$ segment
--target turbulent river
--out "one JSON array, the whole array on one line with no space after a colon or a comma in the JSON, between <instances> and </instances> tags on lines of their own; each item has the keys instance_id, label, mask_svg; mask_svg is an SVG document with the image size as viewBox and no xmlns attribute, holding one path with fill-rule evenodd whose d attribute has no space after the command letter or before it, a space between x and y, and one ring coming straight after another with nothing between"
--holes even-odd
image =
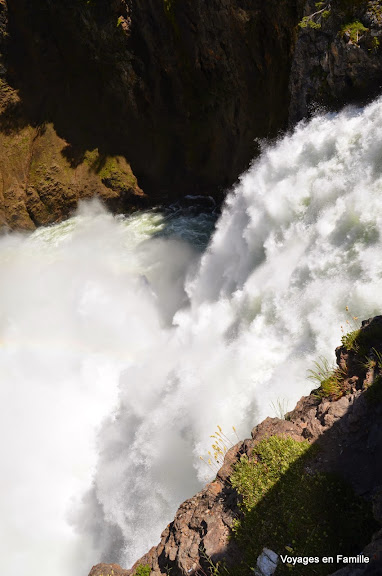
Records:
<instances>
[{"instance_id":1,"label":"turbulent river","mask_svg":"<svg viewBox=\"0 0 382 576\"><path fill-rule=\"evenodd\" d=\"M0 435L2 462L0 501L0 547L3 569L7 576L26 575L85 576L95 562L112 561L128 567L155 543L181 502L197 491L213 474L199 457L208 458L212 435L219 424L234 443L233 425L241 438L263 417L292 407L298 398L312 389L306 373L322 355L332 362L349 314L362 318L382 312L382 100L362 109L348 109L340 114L316 117L271 147L267 146L230 195L213 232L215 220L213 213L184 211L139 213L122 219L110 216L96 202L81 207L77 215L65 223L26 235L10 234L0 239Z\"/></svg>"}]
</instances>

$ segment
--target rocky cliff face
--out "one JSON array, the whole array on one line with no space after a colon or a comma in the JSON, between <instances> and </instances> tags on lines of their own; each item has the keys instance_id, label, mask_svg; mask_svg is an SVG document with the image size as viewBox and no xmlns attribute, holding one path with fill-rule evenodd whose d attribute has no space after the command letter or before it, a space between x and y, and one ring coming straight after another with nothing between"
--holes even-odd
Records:
<instances>
[{"instance_id":1,"label":"rocky cliff face","mask_svg":"<svg viewBox=\"0 0 382 576\"><path fill-rule=\"evenodd\" d=\"M303 25L300 29L292 66L290 85L291 100L290 105L290 126L310 114L318 105L337 110L345 104L365 102L380 94L382 86L382 6L378 0L340 0L316 2L316 0L308 0L305 4Z\"/></svg>"},{"instance_id":2,"label":"rocky cliff face","mask_svg":"<svg viewBox=\"0 0 382 576\"><path fill-rule=\"evenodd\" d=\"M297 22L301 16L302 2L295 0L276 1L216 0L207 3L201 0L117 1L93 0L89 2L74 0L63 4L40 0L32 6L26 0L13 0L10 7L11 58L16 81L22 89L23 98L32 116L40 121L48 116L53 120L59 133L81 149L97 145L124 155L131 164L144 190L151 195L176 195L199 191L216 194L218 190L230 185L253 158L256 150L253 139L276 135L287 120L288 94L287 89Z\"/></svg>"},{"instance_id":3,"label":"rocky cliff face","mask_svg":"<svg viewBox=\"0 0 382 576\"><path fill-rule=\"evenodd\" d=\"M0 168L3 182L0 200L0 225L29 229L67 216L80 198L99 194L113 210L125 211L135 207L170 200L186 194L205 193L220 198L257 153L257 138L271 138L309 113L317 104L335 108L349 102L359 102L378 94L382 81L382 8L377 0L338 0L319 2L312 0L210 0L139 0L70 0L64 3L41 0L31 3L24 0L0 1ZM146 204L141 189L146 193Z\"/></svg>"},{"instance_id":4,"label":"rocky cliff face","mask_svg":"<svg viewBox=\"0 0 382 576\"><path fill-rule=\"evenodd\" d=\"M47 111L41 113L40 118L31 114L29 108L32 103L23 99L18 81L12 82L16 74L10 55L13 40L10 14L5 0L0 0L0 174L1 178L0 193L0 228L31 230L40 225L44 225L67 218L76 207L79 199L86 199L96 195L113 211L124 212L147 204L147 199L140 188L130 166L122 156L108 154L95 147L85 151L81 156L73 157L70 144L63 138L58 135ZM36 72L35 83L35 91L44 94L43 80ZM20 46L25 60L25 67L29 66L27 54L28 46L25 42ZM28 27L28 22L24 22L23 26Z\"/></svg>"},{"instance_id":5,"label":"rocky cliff face","mask_svg":"<svg viewBox=\"0 0 382 576\"><path fill-rule=\"evenodd\" d=\"M242 559L242 551L231 537L233 523L242 513L239 506L240 499L230 480L233 468L244 454L251 460L253 449L264 439L275 435L290 437L300 442L306 440L318 446L317 455L304 471L313 479L315 474L327 473L342 476L351 486L355 493L372 502L376 526L382 526L382 430L380 425L382 414L382 366L375 360L382 349L382 317L377 317L364 323L355 340L348 349L343 346L337 349L337 358L341 389L331 396L321 397L316 392L300 400L295 409L286 416L286 420L268 418L252 430L252 437L230 449L214 481L206 486L201 492L181 505L172 523L163 531L160 544L153 548L128 571L117 566L99 565L92 568L90 576L113 573L122 576L134 575L137 565L149 566L152 576L171 573L175 575L212 574L211 563L215 564L223 559L228 570ZM335 576L361 576L382 574L382 530L377 528L372 540L363 551L370 557L370 564L346 567L337 572Z\"/></svg>"},{"instance_id":6,"label":"rocky cliff face","mask_svg":"<svg viewBox=\"0 0 382 576\"><path fill-rule=\"evenodd\" d=\"M120 199L121 186L113 186L118 177L96 178L106 159L117 157L128 163L152 203L192 193L206 193L222 198L223 192L249 164L258 149L254 139L275 136L280 128L287 125L288 84L297 24L301 16L303 0L262 1L236 0L169 0L133 2L129 0L73 0L63 3L41 0L31 3L24 0L12 0L8 5L8 21L6 51L8 72L2 83L0 128L4 145L0 163L5 178L2 222L11 227L30 228L67 215L79 197L96 193L117 203L120 209L139 203L140 188L125 164L123 169L130 174ZM33 181L34 171L29 166L36 139L44 158L45 183L43 189ZM53 142L56 153L49 161L44 146ZM98 156L88 175L89 153ZM49 141L40 138L41 130L48 125ZM2 15L6 10L6 2L2 0Z\"/></svg>"}]
</instances>

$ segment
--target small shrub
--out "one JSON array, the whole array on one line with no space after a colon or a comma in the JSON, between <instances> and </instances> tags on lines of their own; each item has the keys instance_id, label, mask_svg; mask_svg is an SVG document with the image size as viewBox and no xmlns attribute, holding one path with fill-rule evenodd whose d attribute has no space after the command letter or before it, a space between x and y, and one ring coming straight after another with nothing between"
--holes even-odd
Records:
<instances>
[{"instance_id":1,"label":"small shrub","mask_svg":"<svg viewBox=\"0 0 382 576\"><path fill-rule=\"evenodd\" d=\"M317 22L316 22L308 16L306 16L299 22L298 26L301 28L321 29L321 23Z\"/></svg>"},{"instance_id":2,"label":"small shrub","mask_svg":"<svg viewBox=\"0 0 382 576\"><path fill-rule=\"evenodd\" d=\"M141 564L136 568L135 572L135 576L150 576L151 570L150 566L147 564L145 565Z\"/></svg>"},{"instance_id":3,"label":"small shrub","mask_svg":"<svg viewBox=\"0 0 382 576\"><path fill-rule=\"evenodd\" d=\"M176 0L163 0L164 9L167 15L172 16L173 14Z\"/></svg>"},{"instance_id":4,"label":"small shrub","mask_svg":"<svg viewBox=\"0 0 382 576\"><path fill-rule=\"evenodd\" d=\"M303 28L320 29L322 20L326 19L331 15L330 4L323 2L318 2L314 5L320 9L312 14L303 17L301 21L299 22L298 27Z\"/></svg>"},{"instance_id":5,"label":"small shrub","mask_svg":"<svg viewBox=\"0 0 382 576\"><path fill-rule=\"evenodd\" d=\"M308 451L311 445L307 442L297 442L291 438L287 437L272 436L268 439L262 441L255 447L254 452L257 462L250 461L246 455L242 456L239 464L237 465L234 473L231 477L232 486L237 489L243 497L243 508L250 511L274 485L289 468L294 461Z\"/></svg>"},{"instance_id":6,"label":"small shrub","mask_svg":"<svg viewBox=\"0 0 382 576\"><path fill-rule=\"evenodd\" d=\"M348 35L350 40L353 44L357 44L360 38L364 33L368 31L368 30L360 21L356 20L356 21L344 25L339 34L342 36Z\"/></svg>"}]
</instances>

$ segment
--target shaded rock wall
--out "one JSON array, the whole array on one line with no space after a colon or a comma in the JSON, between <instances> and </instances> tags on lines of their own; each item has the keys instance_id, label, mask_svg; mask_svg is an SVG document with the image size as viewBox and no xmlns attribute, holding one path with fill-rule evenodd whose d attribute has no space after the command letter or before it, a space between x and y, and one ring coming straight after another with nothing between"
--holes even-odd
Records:
<instances>
[{"instance_id":1,"label":"shaded rock wall","mask_svg":"<svg viewBox=\"0 0 382 576\"><path fill-rule=\"evenodd\" d=\"M231 185L250 162L257 150L255 138L273 137L287 124L288 84L297 24L302 12L303 0L210 0L142 0L135 2L128 0L70 0L64 3L42 0L31 3L26 0L10 0L9 5L8 79L11 86L18 89L25 119L33 127L50 121L59 136L69 144L66 154L72 164L82 163L86 151L98 149L101 154L123 156L130 165L142 188L154 203L192 193L207 193L221 199L225 188Z\"/></svg>"},{"instance_id":2,"label":"shaded rock wall","mask_svg":"<svg viewBox=\"0 0 382 576\"><path fill-rule=\"evenodd\" d=\"M97 194L106 199L111 194L111 205L122 211L142 205L141 188L146 192L148 203L155 204L192 193L207 193L220 200L258 151L257 138L272 138L310 113L315 106L322 105L335 109L349 102L363 102L379 93L382 82L382 9L378 0L334 0L317 4L316 0L192 0L88 0L70 0L60 3L49 0L8 0L0 0L0 134L1 144L0 168L7 182L17 182L2 188L0 203L0 222L14 228L29 228L68 216L79 197ZM56 135L54 148L61 151L62 160L55 162L39 202L39 186L27 194L27 183L18 166L28 173L29 155L18 144L19 140L39 138L41 127L50 125ZM128 177L122 189L120 176L109 179L93 178L103 161L117 157L136 178ZM88 179L87 156L95 150L100 158ZM356 35L344 28L358 20L364 28ZM297 27L304 14L314 26ZM15 167L9 165L8 149L14 149ZM59 164L60 176L55 179L53 174ZM35 208L40 201L45 207Z\"/></svg>"},{"instance_id":3,"label":"shaded rock wall","mask_svg":"<svg viewBox=\"0 0 382 576\"><path fill-rule=\"evenodd\" d=\"M76 207L79 199L87 199L97 195L114 212L126 212L133 208L147 205L147 199L140 188L130 166L123 157L105 153L96 147L90 148L79 157L74 158L69 143L58 135L53 123L49 121L49 114L42 110L40 115L30 115L29 102L24 101L17 81L12 86L12 79L15 75L11 57L12 45L9 39L13 28L9 24L9 12L6 0L0 0L0 228L6 229L33 230L36 226L44 225L61 220L69 216ZM44 94L43 79L35 75L35 91ZM26 68L30 65L27 53L27 46L23 44L21 48ZM27 27L28 22L22 24Z\"/></svg>"},{"instance_id":4,"label":"shaded rock wall","mask_svg":"<svg viewBox=\"0 0 382 576\"><path fill-rule=\"evenodd\" d=\"M290 81L290 92L291 96L289 121L291 126L314 111L317 105L336 110L348 103L365 103L380 94L382 90L382 6L378 0L334 0L330 2L325 1L318 4L315 0L307 0L303 14L308 18L306 27L300 29L295 51Z\"/></svg>"}]
</instances>

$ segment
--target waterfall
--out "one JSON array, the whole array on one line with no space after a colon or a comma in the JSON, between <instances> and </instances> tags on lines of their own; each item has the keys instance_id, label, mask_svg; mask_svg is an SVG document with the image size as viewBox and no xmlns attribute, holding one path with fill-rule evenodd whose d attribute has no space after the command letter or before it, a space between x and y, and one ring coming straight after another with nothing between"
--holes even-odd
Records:
<instances>
[{"instance_id":1,"label":"waterfall","mask_svg":"<svg viewBox=\"0 0 382 576\"><path fill-rule=\"evenodd\" d=\"M128 567L154 544L184 498L192 496L213 474L199 457L207 457L217 425L229 436L234 425L240 437L248 437L252 427L267 415L273 415L275 404L291 409L298 398L312 389L306 372L321 355L334 362L334 351L343 334L361 319L382 311L382 99L363 109L349 108L339 114L321 115L297 126L294 132L265 149L229 195L208 247L200 254L198 221L178 220L178 232L157 233L168 225L158 213L142 213L126 219L114 218L93 204L69 222L28 235L11 234L0 239L1 284L0 289L0 314L1 436L3 464L1 499L2 535L0 547L8 576L15 576L21 568L27 576L50 571L58 576L79 576L87 573L93 563L113 561ZM180 233L190 227L193 234Z\"/></svg>"}]
</instances>

